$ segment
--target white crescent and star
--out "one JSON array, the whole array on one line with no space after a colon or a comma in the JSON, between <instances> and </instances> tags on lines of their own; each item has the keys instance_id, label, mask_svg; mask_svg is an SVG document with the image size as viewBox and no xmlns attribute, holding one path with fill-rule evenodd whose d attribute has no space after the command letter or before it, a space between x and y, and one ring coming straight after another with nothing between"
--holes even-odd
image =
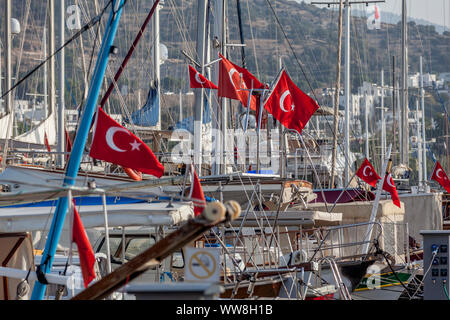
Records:
<instances>
[{"instance_id":1,"label":"white crescent and star","mask_svg":"<svg viewBox=\"0 0 450 320\"><path fill-rule=\"evenodd\" d=\"M366 174L366 169L369 168L370 170L370 167L369 166L365 166L363 170L363 175L366 176L370 176ZM370 175L372 175L372 172L370 172Z\"/></svg>"},{"instance_id":2,"label":"white crescent and star","mask_svg":"<svg viewBox=\"0 0 450 320\"><path fill-rule=\"evenodd\" d=\"M392 178L390 173L386 179L387 184L392 187L395 188L395 187L394 184L393 186L391 182Z\"/></svg>"},{"instance_id":3,"label":"white crescent and star","mask_svg":"<svg viewBox=\"0 0 450 320\"><path fill-rule=\"evenodd\" d=\"M281 95L279 102L281 110L285 112L289 112L294 110L295 106L293 103L291 106L291 110L289 110L289 111L284 108L284 101L289 94L290 96L290 92L291 91L287 90Z\"/></svg>"},{"instance_id":4,"label":"white crescent and star","mask_svg":"<svg viewBox=\"0 0 450 320\"><path fill-rule=\"evenodd\" d=\"M233 80L233 76L235 72L236 73L239 75L239 73L235 68L231 68L229 72L229 76L230 80L235 88L239 88L239 83L236 85ZM247 87L244 81L242 81L243 88L246 89Z\"/></svg>"},{"instance_id":5,"label":"white crescent and star","mask_svg":"<svg viewBox=\"0 0 450 320\"><path fill-rule=\"evenodd\" d=\"M110 148L115 151L120 152L126 152L127 150L120 149L114 142L114 136L116 132L124 132L130 135L130 134L125 128L117 127L111 127L107 130L106 137L106 142L109 148ZM134 141L134 142L130 144L132 148L130 151L137 150L139 150L141 143L140 143L135 140Z\"/></svg>"},{"instance_id":6,"label":"white crescent and star","mask_svg":"<svg viewBox=\"0 0 450 320\"><path fill-rule=\"evenodd\" d=\"M200 84L202 84L206 82L207 81L201 81L201 79L199 75L199 72L196 72L195 76L195 80Z\"/></svg>"},{"instance_id":7,"label":"white crescent and star","mask_svg":"<svg viewBox=\"0 0 450 320\"><path fill-rule=\"evenodd\" d=\"M436 172L436 176L440 179L444 178L444 177L439 175L439 172L442 171L443 171L443 170L439 168Z\"/></svg>"}]
</instances>

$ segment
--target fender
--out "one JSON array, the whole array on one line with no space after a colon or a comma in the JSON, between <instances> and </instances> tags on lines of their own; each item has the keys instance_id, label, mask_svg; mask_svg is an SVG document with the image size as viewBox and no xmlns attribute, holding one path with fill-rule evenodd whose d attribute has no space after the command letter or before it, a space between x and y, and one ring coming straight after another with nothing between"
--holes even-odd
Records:
<instances>
[{"instance_id":1,"label":"fender","mask_svg":"<svg viewBox=\"0 0 450 320\"><path fill-rule=\"evenodd\" d=\"M122 168L127 175L132 179L136 181L142 181L142 172L129 168L122 167Z\"/></svg>"}]
</instances>

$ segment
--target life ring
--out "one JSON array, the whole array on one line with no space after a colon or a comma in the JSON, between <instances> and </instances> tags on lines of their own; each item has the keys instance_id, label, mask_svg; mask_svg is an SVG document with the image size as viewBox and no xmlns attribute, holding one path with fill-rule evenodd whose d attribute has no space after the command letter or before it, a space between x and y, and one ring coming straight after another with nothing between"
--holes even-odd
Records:
<instances>
[{"instance_id":1,"label":"life ring","mask_svg":"<svg viewBox=\"0 0 450 320\"><path fill-rule=\"evenodd\" d=\"M132 179L136 181L142 181L142 172L129 168L127 168L123 167L124 172Z\"/></svg>"}]
</instances>

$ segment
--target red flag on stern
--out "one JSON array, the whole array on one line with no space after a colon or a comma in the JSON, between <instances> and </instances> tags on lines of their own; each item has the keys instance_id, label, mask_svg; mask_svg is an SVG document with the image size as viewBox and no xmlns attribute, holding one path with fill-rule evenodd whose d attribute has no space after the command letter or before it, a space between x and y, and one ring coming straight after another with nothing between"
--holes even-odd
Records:
<instances>
[{"instance_id":1,"label":"red flag on stern","mask_svg":"<svg viewBox=\"0 0 450 320\"><path fill-rule=\"evenodd\" d=\"M94 266L95 264L95 256L86 233L80 217L75 205L75 201L73 201L73 214L72 241L77 245L80 262L84 283L85 289L89 284L90 282L96 278Z\"/></svg>"},{"instance_id":2,"label":"red flag on stern","mask_svg":"<svg viewBox=\"0 0 450 320\"><path fill-rule=\"evenodd\" d=\"M153 175L159 178L164 174L164 166L158 160L149 147L142 141L125 128L118 123L109 116L99 107L93 140L90 152L90 156L93 158L106 161Z\"/></svg>"},{"instance_id":3,"label":"red flag on stern","mask_svg":"<svg viewBox=\"0 0 450 320\"><path fill-rule=\"evenodd\" d=\"M383 185L383 187L382 189L390 193L393 203L400 208L401 208L400 200L394 183L394 182L390 172L389 174L386 174Z\"/></svg>"},{"instance_id":4,"label":"red flag on stern","mask_svg":"<svg viewBox=\"0 0 450 320\"><path fill-rule=\"evenodd\" d=\"M206 205L206 201L201 185L200 181L196 172L194 168L193 168L192 172L193 172L192 194L192 198L194 203L194 215L197 216L202 213Z\"/></svg>"},{"instance_id":5,"label":"red flag on stern","mask_svg":"<svg viewBox=\"0 0 450 320\"><path fill-rule=\"evenodd\" d=\"M377 174L377 173L371 164L366 158L356 173L357 176L367 183L373 187L377 187L376 186L377 181L382 178Z\"/></svg>"},{"instance_id":6,"label":"red flag on stern","mask_svg":"<svg viewBox=\"0 0 450 320\"><path fill-rule=\"evenodd\" d=\"M283 70L281 75L265 103L264 108L273 115L273 117L283 124L286 128L296 130L300 133L313 114L319 107L316 102L297 87L289 77L285 70Z\"/></svg>"}]
</instances>

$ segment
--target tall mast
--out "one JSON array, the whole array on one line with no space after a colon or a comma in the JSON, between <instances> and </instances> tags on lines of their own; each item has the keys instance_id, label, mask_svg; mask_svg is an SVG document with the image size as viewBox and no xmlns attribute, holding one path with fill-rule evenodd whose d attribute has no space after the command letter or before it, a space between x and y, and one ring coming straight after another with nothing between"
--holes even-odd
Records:
<instances>
[{"instance_id":1,"label":"tall mast","mask_svg":"<svg viewBox=\"0 0 450 320\"><path fill-rule=\"evenodd\" d=\"M337 154L337 150L338 142L337 144L338 134L339 107L340 84L341 74L341 58L342 36L342 25L343 19L342 14L343 0L340 0L339 9L338 39L337 62L336 84L336 88L334 104L334 122L333 129L334 133L333 142L332 165L330 185L330 188L334 188L334 181L336 162Z\"/></svg>"},{"instance_id":2,"label":"tall mast","mask_svg":"<svg viewBox=\"0 0 450 320\"><path fill-rule=\"evenodd\" d=\"M423 75L423 60L421 55L420 60L420 96L421 100L422 120L422 168L424 180L428 180L427 170L426 147L425 116L424 94Z\"/></svg>"},{"instance_id":3,"label":"tall mast","mask_svg":"<svg viewBox=\"0 0 450 320\"><path fill-rule=\"evenodd\" d=\"M345 133L344 142L344 153L345 157L344 176L344 185L347 185L349 182L349 170L350 162L349 164L350 148L349 134L350 128L350 121L349 117L350 107L350 94L351 90L350 83L350 5L349 0L346 0L345 11L345 74L344 79L345 109L345 118L344 135Z\"/></svg>"},{"instance_id":4,"label":"tall mast","mask_svg":"<svg viewBox=\"0 0 450 320\"><path fill-rule=\"evenodd\" d=\"M58 163L60 167L64 167L65 158L63 154L65 150L65 55L63 48L57 55L59 68L58 81L58 87L59 91L58 100L58 118L57 135L57 139ZM64 45L65 37L65 7L64 0L58 0L58 28L59 30L58 39L59 40L58 44L61 49Z\"/></svg>"},{"instance_id":5,"label":"tall mast","mask_svg":"<svg viewBox=\"0 0 450 320\"><path fill-rule=\"evenodd\" d=\"M212 112L216 115L216 119L212 121L213 136L215 140L213 147L212 162L212 173L216 175L221 174L221 164L223 164L223 148L225 137L223 129L226 124L226 116L223 120L224 115L223 112L225 98L219 98L217 94L217 90L213 90L212 105ZM217 58L219 53L226 56L225 16L226 0L214 0L214 14L213 43L213 47L214 57ZM212 80L214 83L218 83L219 77L219 62L212 65Z\"/></svg>"},{"instance_id":6,"label":"tall mast","mask_svg":"<svg viewBox=\"0 0 450 320\"><path fill-rule=\"evenodd\" d=\"M202 157L202 129L205 88L196 88L195 93L194 125L194 164L199 175L201 175ZM197 23L197 62L201 65L199 72L204 75L205 73L205 62L206 44L206 26L207 22L206 20L208 4L208 0L198 0Z\"/></svg>"},{"instance_id":7,"label":"tall mast","mask_svg":"<svg viewBox=\"0 0 450 320\"><path fill-rule=\"evenodd\" d=\"M415 115L416 125L417 145L418 171L418 175L419 185L422 185L424 181L422 166L422 155L421 132L419 116L419 99L416 99L416 108L415 112L416 116Z\"/></svg>"},{"instance_id":8,"label":"tall mast","mask_svg":"<svg viewBox=\"0 0 450 320\"><path fill-rule=\"evenodd\" d=\"M55 59L53 55L49 61L49 94L49 114L56 111L55 104L56 106L55 92L56 94L55 71ZM55 0L49 0L49 8L50 12L49 23L49 51L52 55L55 50Z\"/></svg>"},{"instance_id":9,"label":"tall mast","mask_svg":"<svg viewBox=\"0 0 450 320\"><path fill-rule=\"evenodd\" d=\"M11 10L12 0L6 0L5 15L4 26L5 34L4 32L5 58L5 65L6 69L5 82L5 90L9 90L12 86L12 69L11 62L12 56L11 52L12 48L12 43L11 39L12 35L11 28ZM11 113L10 127L8 137L12 134L11 129L13 126L14 118L14 114L12 98L12 92L9 92L5 98L5 109L6 113Z\"/></svg>"},{"instance_id":10,"label":"tall mast","mask_svg":"<svg viewBox=\"0 0 450 320\"><path fill-rule=\"evenodd\" d=\"M158 4L154 11L153 22L153 28L154 32L153 37L153 53L154 73L156 86L157 94L158 99L160 99L160 92L161 94L160 85L160 60L161 62L160 53L160 31L159 27L160 23L160 18L159 20L160 15L159 13L161 4ZM159 102L158 115L158 121L156 125L156 129L161 130L161 115L160 104Z\"/></svg>"},{"instance_id":11,"label":"tall mast","mask_svg":"<svg viewBox=\"0 0 450 320\"><path fill-rule=\"evenodd\" d=\"M384 163L384 159L386 151L386 124L385 119L384 100L384 93L385 95L384 86L384 70L381 70L381 163Z\"/></svg>"},{"instance_id":12,"label":"tall mast","mask_svg":"<svg viewBox=\"0 0 450 320\"><path fill-rule=\"evenodd\" d=\"M407 77L408 73L407 46L407 23L406 0L402 0L402 79L401 83L402 87L401 94L401 127L402 131L401 150L401 163L409 165L409 138L408 115L408 92Z\"/></svg>"}]
</instances>

